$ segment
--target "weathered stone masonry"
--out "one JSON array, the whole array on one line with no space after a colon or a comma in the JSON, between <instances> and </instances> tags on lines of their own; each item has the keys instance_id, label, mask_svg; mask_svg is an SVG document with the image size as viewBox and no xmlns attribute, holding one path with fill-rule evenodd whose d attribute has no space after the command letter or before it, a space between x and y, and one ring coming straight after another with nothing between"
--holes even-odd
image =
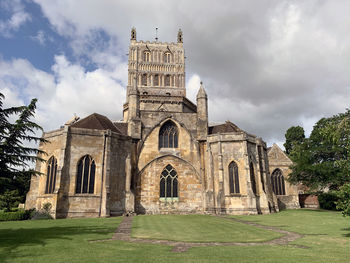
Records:
<instances>
[{"instance_id":1,"label":"weathered stone masonry","mask_svg":"<svg viewBox=\"0 0 350 263\"><path fill-rule=\"evenodd\" d=\"M71 217L103 217L131 212L151 214L156 213L192 213L245 214L268 213L278 211L280 207L298 208L297 190L281 179L281 171L287 180L289 169L288 157L276 152L275 145L269 152L263 140L242 130L229 121L219 125L208 125L208 98L202 83L199 88L196 104L186 98L185 77L185 55L181 29L178 34L177 43L145 42L136 40L136 30L132 28L129 52L127 99L123 107L123 121L113 122L106 117L95 113L81 120L74 119L58 130L47 132L42 135L51 143L39 145L40 149L48 153L47 159L52 158L57 161L57 170L51 170L47 163L37 163L36 169L44 175L32 177L25 207L41 209L44 203L52 203L52 215L58 218ZM277 177L279 181L271 181L271 172L281 169ZM52 183L53 191L48 191L48 182ZM276 197L275 188L283 194Z\"/></svg>"}]
</instances>

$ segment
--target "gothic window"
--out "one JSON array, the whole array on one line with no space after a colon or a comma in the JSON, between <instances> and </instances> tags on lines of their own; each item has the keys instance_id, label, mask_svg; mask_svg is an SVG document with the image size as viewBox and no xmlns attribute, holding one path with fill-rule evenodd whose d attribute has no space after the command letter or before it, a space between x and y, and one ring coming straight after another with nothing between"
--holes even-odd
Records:
<instances>
[{"instance_id":1,"label":"gothic window","mask_svg":"<svg viewBox=\"0 0 350 263\"><path fill-rule=\"evenodd\" d=\"M239 181L238 168L237 164L233 161L229 164L229 183L230 193L239 193Z\"/></svg>"},{"instance_id":2,"label":"gothic window","mask_svg":"<svg viewBox=\"0 0 350 263\"><path fill-rule=\"evenodd\" d=\"M45 192L46 194L50 194L54 192L56 180L57 166L57 159L53 156L48 160L47 171L47 178Z\"/></svg>"},{"instance_id":3,"label":"gothic window","mask_svg":"<svg viewBox=\"0 0 350 263\"><path fill-rule=\"evenodd\" d=\"M161 128L159 134L159 148L177 148L178 146L178 131L176 126L173 122L169 121L167 121Z\"/></svg>"},{"instance_id":4,"label":"gothic window","mask_svg":"<svg viewBox=\"0 0 350 263\"><path fill-rule=\"evenodd\" d=\"M176 170L169 164L164 168L160 176L160 198L177 198L178 196L178 178Z\"/></svg>"},{"instance_id":5,"label":"gothic window","mask_svg":"<svg viewBox=\"0 0 350 263\"><path fill-rule=\"evenodd\" d=\"M147 74L143 74L141 78L142 87L143 86L147 86Z\"/></svg>"},{"instance_id":6,"label":"gothic window","mask_svg":"<svg viewBox=\"0 0 350 263\"><path fill-rule=\"evenodd\" d=\"M150 61L150 52L148 51L144 51L143 56L143 61L148 62Z\"/></svg>"},{"instance_id":7,"label":"gothic window","mask_svg":"<svg viewBox=\"0 0 350 263\"><path fill-rule=\"evenodd\" d=\"M255 178L254 167L252 162L250 162L250 177L252 190L255 195L257 194L256 183Z\"/></svg>"},{"instance_id":8,"label":"gothic window","mask_svg":"<svg viewBox=\"0 0 350 263\"><path fill-rule=\"evenodd\" d=\"M170 86L170 75L166 75L165 78L165 86Z\"/></svg>"},{"instance_id":9,"label":"gothic window","mask_svg":"<svg viewBox=\"0 0 350 263\"><path fill-rule=\"evenodd\" d=\"M273 192L277 195L285 195L285 182L284 177L281 170L277 168L277 169L274 170L271 176L272 185L273 189Z\"/></svg>"},{"instance_id":10,"label":"gothic window","mask_svg":"<svg viewBox=\"0 0 350 263\"><path fill-rule=\"evenodd\" d=\"M164 52L164 63L170 63L171 61L171 53L170 52L166 52L165 54Z\"/></svg>"},{"instance_id":11,"label":"gothic window","mask_svg":"<svg viewBox=\"0 0 350 263\"><path fill-rule=\"evenodd\" d=\"M87 193L91 194L94 193L95 172L96 168L95 162L90 155L86 155L82 157L78 163L77 171L76 188L76 193L79 194L83 193Z\"/></svg>"},{"instance_id":12,"label":"gothic window","mask_svg":"<svg viewBox=\"0 0 350 263\"><path fill-rule=\"evenodd\" d=\"M155 75L154 76L154 81L153 79L154 86L159 86L159 75L157 74Z\"/></svg>"}]
</instances>

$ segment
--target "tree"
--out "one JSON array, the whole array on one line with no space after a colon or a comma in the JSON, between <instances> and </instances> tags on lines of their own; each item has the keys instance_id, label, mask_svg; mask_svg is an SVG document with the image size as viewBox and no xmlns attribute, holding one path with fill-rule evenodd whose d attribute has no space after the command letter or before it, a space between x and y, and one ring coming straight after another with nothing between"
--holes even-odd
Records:
<instances>
[{"instance_id":1,"label":"tree","mask_svg":"<svg viewBox=\"0 0 350 263\"><path fill-rule=\"evenodd\" d=\"M321 190L325 188L338 190L343 185L350 182L350 110L348 109L345 113L341 113L329 118L322 118L316 123L310 136L301 143L294 146L289 155L294 163L292 166L292 172L289 177L292 183L302 183L312 189Z\"/></svg>"},{"instance_id":2,"label":"tree","mask_svg":"<svg viewBox=\"0 0 350 263\"><path fill-rule=\"evenodd\" d=\"M36 143L41 142L45 143L47 141L42 138L36 137L34 133L37 130L42 130L42 128L31 120L34 116L37 100L33 99L28 106L23 106L7 108L3 108L3 103L4 95L0 92L0 196L6 194L2 199L2 203L6 200L15 200L16 198L14 193L17 193L23 203L25 195L28 190L31 175L38 174L35 170L30 169L30 162L41 161L45 161L37 154L41 155L45 154L44 152L35 148L23 145L26 143L34 142ZM8 120L11 115L17 116L17 120L13 123Z\"/></svg>"},{"instance_id":3,"label":"tree","mask_svg":"<svg viewBox=\"0 0 350 263\"><path fill-rule=\"evenodd\" d=\"M285 149L287 154L289 155L297 145L299 145L303 142L305 138L305 134L304 129L300 126L292 126L287 130L285 135L286 141L284 144Z\"/></svg>"},{"instance_id":4,"label":"tree","mask_svg":"<svg viewBox=\"0 0 350 263\"><path fill-rule=\"evenodd\" d=\"M336 202L337 208L337 209L341 210L343 215L346 216L350 216L350 185L349 183L344 185L340 188L340 190L338 194L338 201Z\"/></svg>"}]
</instances>

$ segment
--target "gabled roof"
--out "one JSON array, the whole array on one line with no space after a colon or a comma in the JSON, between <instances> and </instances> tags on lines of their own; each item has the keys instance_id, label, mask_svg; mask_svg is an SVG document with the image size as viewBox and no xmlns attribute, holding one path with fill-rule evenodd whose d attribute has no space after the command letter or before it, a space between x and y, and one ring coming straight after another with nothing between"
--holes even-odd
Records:
<instances>
[{"instance_id":1,"label":"gabled roof","mask_svg":"<svg viewBox=\"0 0 350 263\"><path fill-rule=\"evenodd\" d=\"M85 118L71 125L71 127L80 128L91 129L104 130L108 130L122 134L122 132L105 116L95 113L93 113Z\"/></svg>"},{"instance_id":2,"label":"gabled roof","mask_svg":"<svg viewBox=\"0 0 350 263\"><path fill-rule=\"evenodd\" d=\"M268 157L270 162L291 163L293 162L291 160L287 155L278 145L274 143L272 147L268 148Z\"/></svg>"},{"instance_id":3,"label":"gabled roof","mask_svg":"<svg viewBox=\"0 0 350 263\"><path fill-rule=\"evenodd\" d=\"M229 121L227 121L223 124L216 125L212 126L209 126L208 130L209 134L225 133L234 132L242 132L242 130L237 126L231 122Z\"/></svg>"}]
</instances>

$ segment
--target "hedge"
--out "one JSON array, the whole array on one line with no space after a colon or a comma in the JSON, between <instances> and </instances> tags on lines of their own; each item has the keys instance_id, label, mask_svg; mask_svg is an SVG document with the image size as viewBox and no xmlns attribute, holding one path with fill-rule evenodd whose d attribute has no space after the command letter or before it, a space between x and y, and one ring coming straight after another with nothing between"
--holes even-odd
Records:
<instances>
[{"instance_id":1,"label":"hedge","mask_svg":"<svg viewBox=\"0 0 350 263\"><path fill-rule=\"evenodd\" d=\"M30 210L18 210L20 211L12 212L0 212L0 221L11 221L26 220L30 218L32 211Z\"/></svg>"}]
</instances>

